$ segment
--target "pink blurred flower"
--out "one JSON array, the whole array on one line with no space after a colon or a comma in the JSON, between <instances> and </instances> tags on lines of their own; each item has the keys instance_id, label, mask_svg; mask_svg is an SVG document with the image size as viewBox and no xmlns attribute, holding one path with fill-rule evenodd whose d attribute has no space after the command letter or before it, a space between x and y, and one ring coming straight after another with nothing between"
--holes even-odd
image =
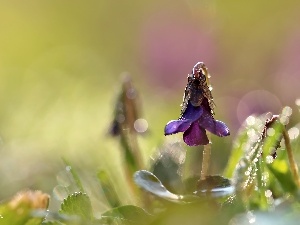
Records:
<instances>
[{"instance_id":1,"label":"pink blurred flower","mask_svg":"<svg viewBox=\"0 0 300 225\"><path fill-rule=\"evenodd\" d=\"M185 78L186 80L186 72L189 69L191 62L198 61L205 61L208 65L213 66L213 64L216 59L215 48L216 50L216 44L213 40L211 32L207 31L206 27L197 21L195 21L191 18L186 18L182 15L173 15L164 11L164 12L153 15L142 26L140 45L141 64L146 72L149 80L160 87L172 89L173 88L180 85Z\"/></svg>"}]
</instances>

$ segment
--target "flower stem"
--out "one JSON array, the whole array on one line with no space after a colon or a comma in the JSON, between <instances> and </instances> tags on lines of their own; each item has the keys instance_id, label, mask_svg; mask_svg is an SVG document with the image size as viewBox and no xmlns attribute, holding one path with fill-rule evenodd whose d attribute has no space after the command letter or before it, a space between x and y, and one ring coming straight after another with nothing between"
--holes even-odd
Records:
<instances>
[{"instance_id":1,"label":"flower stem","mask_svg":"<svg viewBox=\"0 0 300 225\"><path fill-rule=\"evenodd\" d=\"M295 161L293 154L291 145L289 136L285 128L283 130L283 135L285 143L287 153L289 162L290 164L292 174L296 183L298 187L299 189L300 187L300 180L299 176L298 167Z\"/></svg>"},{"instance_id":2,"label":"flower stem","mask_svg":"<svg viewBox=\"0 0 300 225\"><path fill-rule=\"evenodd\" d=\"M205 180L207 175L208 175L209 168L210 162L211 148L211 144L206 144L208 145L204 145L203 153L202 164L200 180ZM209 133L208 135L210 135Z\"/></svg>"}]
</instances>

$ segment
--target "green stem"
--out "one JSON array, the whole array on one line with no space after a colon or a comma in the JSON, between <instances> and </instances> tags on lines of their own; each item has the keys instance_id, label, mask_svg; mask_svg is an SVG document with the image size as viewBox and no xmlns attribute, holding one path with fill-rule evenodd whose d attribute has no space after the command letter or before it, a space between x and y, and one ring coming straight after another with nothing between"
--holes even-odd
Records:
<instances>
[{"instance_id":1,"label":"green stem","mask_svg":"<svg viewBox=\"0 0 300 225\"><path fill-rule=\"evenodd\" d=\"M204 145L203 155L202 162L202 167L201 171L200 180L205 180L207 175L208 175L209 167L210 163L211 149L211 144L207 144L209 145Z\"/></svg>"},{"instance_id":2,"label":"green stem","mask_svg":"<svg viewBox=\"0 0 300 225\"><path fill-rule=\"evenodd\" d=\"M293 154L291 145L289 136L285 128L283 130L283 135L285 143L287 153L289 162L290 164L292 174L296 183L298 187L299 189L300 187L300 180L299 176L298 167L295 161Z\"/></svg>"},{"instance_id":3,"label":"green stem","mask_svg":"<svg viewBox=\"0 0 300 225\"><path fill-rule=\"evenodd\" d=\"M261 157L260 157L256 163L257 171L257 184L260 195L260 206L262 210L267 210L268 206L268 202L265 193L266 195L266 186L265 182L266 182L263 176L264 176L264 171L265 165L264 161L265 159Z\"/></svg>"}]
</instances>

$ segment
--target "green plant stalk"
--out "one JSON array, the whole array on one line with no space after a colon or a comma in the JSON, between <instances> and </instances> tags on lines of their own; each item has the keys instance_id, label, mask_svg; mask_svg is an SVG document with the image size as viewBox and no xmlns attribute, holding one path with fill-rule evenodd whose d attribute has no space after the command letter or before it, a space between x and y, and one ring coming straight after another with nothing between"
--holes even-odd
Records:
<instances>
[{"instance_id":1,"label":"green plant stalk","mask_svg":"<svg viewBox=\"0 0 300 225\"><path fill-rule=\"evenodd\" d=\"M150 205L150 201L148 195L140 190L139 189L135 183L133 179L133 174L137 171L142 168L140 155L136 155L135 153L139 153L139 148L137 142L136 136L134 133L130 133L127 128L127 130L123 129L121 133L120 138L121 146L123 147L125 155L125 160L124 164L126 180L129 187L134 196L138 196L135 200L145 208L148 208Z\"/></svg>"},{"instance_id":2,"label":"green plant stalk","mask_svg":"<svg viewBox=\"0 0 300 225\"><path fill-rule=\"evenodd\" d=\"M120 133L124 133L122 135L126 136L127 142L127 144L134 158L135 163L138 168L136 169L141 169L144 167L140 149L138 145L136 131L134 127L135 122L138 117L138 110L136 105L137 103L137 99L132 99L128 98L127 94L128 90L130 90L133 88L129 77L124 77L122 90L123 89L121 98L123 99L122 101L124 105L125 117L126 123L123 123L122 126L123 131Z\"/></svg>"},{"instance_id":3,"label":"green plant stalk","mask_svg":"<svg viewBox=\"0 0 300 225\"><path fill-rule=\"evenodd\" d=\"M298 167L295 161L293 154L291 145L289 136L285 128L283 130L283 137L285 142L286 150L288 156L289 164L290 162L291 171L298 188L300 188L300 180L299 176Z\"/></svg>"},{"instance_id":4,"label":"green plant stalk","mask_svg":"<svg viewBox=\"0 0 300 225\"><path fill-rule=\"evenodd\" d=\"M208 175L209 168L210 164L211 148L211 144L206 144L208 145L204 145L203 153L202 164L200 179L201 180L205 180ZM210 139L210 134L208 134L208 135Z\"/></svg>"},{"instance_id":5,"label":"green plant stalk","mask_svg":"<svg viewBox=\"0 0 300 225\"><path fill-rule=\"evenodd\" d=\"M82 184L78 174L77 173L68 161L64 158L62 158L63 161L66 167L68 166L69 167L69 171L73 178L77 187L80 191L80 192L85 193L85 191Z\"/></svg>"},{"instance_id":6,"label":"green plant stalk","mask_svg":"<svg viewBox=\"0 0 300 225\"><path fill-rule=\"evenodd\" d=\"M268 208L268 203L267 199L265 195L266 191L266 185L264 184L263 177L265 167L265 163L263 158L261 156L257 162L256 161L257 171L257 184L260 195L260 206L261 210L267 210Z\"/></svg>"},{"instance_id":7,"label":"green plant stalk","mask_svg":"<svg viewBox=\"0 0 300 225\"><path fill-rule=\"evenodd\" d=\"M116 191L112 181L109 176L107 172L105 170L101 170L97 173L97 177L99 181L103 192L107 200L112 208L118 207L121 206L121 202Z\"/></svg>"},{"instance_id":8,"label":"green plant stalk","mask_svg":"<svg viewBox=\"0 0 300 225\"><path fill-rule=\"evenodd\" d=\"M126 180L129 186L133 193L137 193L137 189L135 184L133 181L132 176L138 169L135 156L131 150L130 142L128 139L129 134L125 135L124 133L126 132L124 129L120 136L121 147L122 146L124 150L125 151L123 151L125 155L124 156L124 166L125 170Z\"/></svg>"}]
</instances>

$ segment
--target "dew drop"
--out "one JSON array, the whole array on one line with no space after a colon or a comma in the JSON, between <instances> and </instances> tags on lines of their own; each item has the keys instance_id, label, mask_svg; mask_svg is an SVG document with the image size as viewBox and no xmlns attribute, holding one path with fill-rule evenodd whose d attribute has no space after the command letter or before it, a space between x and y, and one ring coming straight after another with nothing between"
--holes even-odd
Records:
<instances>
[{"instance_id":1,"label":"dew drop","mask_svg":"<svg viewBox=\"0 0 300 225\"><path fill-rule=\"evenodd\" d=\"M259 136L255 130L254 129L250 129L247 131L247 136L248 134L249 138L252 142L254 142L258 141L259 137Z\"/></svg>"},{"instance_id":2,"label":"dew drop","mask_svg":"<svg viewBox=\"0 0 300 225\"><path fill-rule=\"evenodd\" d=\"M249 136L253 136L255 134L255 130L253 129L249 129L247 132L248 137Z\"/></svg>"},{"instance_id":3,"label":"dew drop","mask_svg":"<svg viewBox=\"0 0 300 225\"><path fill-rule=\"evenodd\" d=\"M269 179L269 173L268 172L264 172L262 175L262 185L265 186L266 186L267 183Z\"/></svg>"},{"instance_id":4,"label":"dew drop","mask_svg":"<svg viewBox=\"0 0 300 225\"><path fill-rule=\"evenodd\" d=\"M266 156L266 162L267 164L271 164L274 160L274 159L271 155L267 155L269 156Z\"/></svg>"},{"instance_id":5,"label":"dew drop","mask_svg":"<svg viewBox=\"0 0 300 225\"><path fill-rule=\"evenodd\" d=\"M253 213L249 211L247 214L247 217L250 224L255 223L256 219L256 218Z\"/></svg>"},{"instance_id":6,"label":"dew drop","mask_svg":"<svg viewBox=\"0 0 300 225\"><path fill-rule=\"evenodd\" d=\"M272 196L272 191L270 190L266 190L265 192L265 196L268 198Z\"/></svg>"},{"instance_id":7,"label":"dew drop","mask_svg":"<svg viewBox=\"0 0 300 225\"><path fill-rule=\"evenodd\" d=\"M70 172L72 168L70 167L72 166L66 166L65 170L66 168L66 171Z\"/></svg>"},{"instance_id":8,"label":"dew drop","mask_svg":"<svg viewBox=\"0 0 300 225\"><path fill-rule=\"evenodd\" d=\"M245 159L242 159L241 161L240 159L239 166L242 168L246 167L246 164Z\"/></svg>"},{"instance_id":9,"label":"dew drop","mask_svg":"<svg viewBox=\"0 0 300 225\"><path fill-rule=\"evenodd\" d=\"M249 222L250 224L255 223L256 219L257 218L253 217L249 219Z\"/></svg>"}]
</instances>

